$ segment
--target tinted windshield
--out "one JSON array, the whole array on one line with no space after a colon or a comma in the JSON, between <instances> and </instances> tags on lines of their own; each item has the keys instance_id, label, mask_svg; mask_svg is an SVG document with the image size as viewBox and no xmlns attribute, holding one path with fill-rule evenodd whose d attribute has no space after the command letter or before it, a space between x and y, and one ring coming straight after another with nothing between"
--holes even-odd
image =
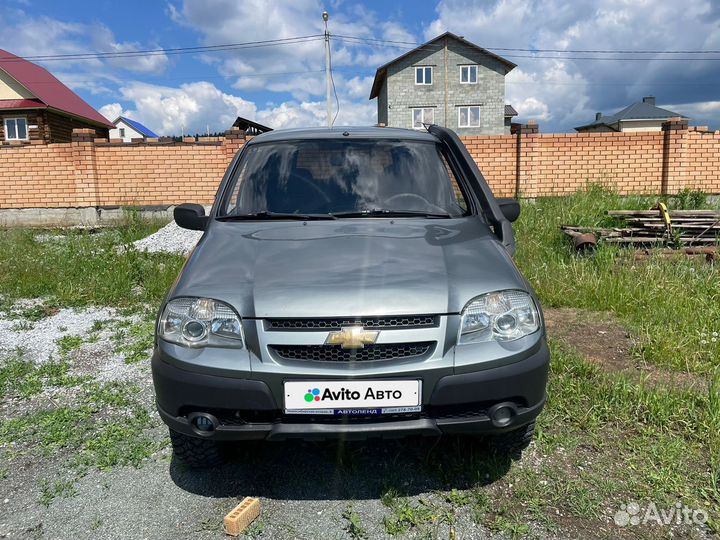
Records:
<instances>
[{"instance_id":1,"label":"tinted windshield","mask_svg":"<svg viewBox=\"0 0 720 540\"><path fill-rule=\"evenodd\" d=\"M244 215L260 213L282 213L315 214L390 211L441 214L456 217L464 214L462 196L436 143L431 142L388 140L325 140L291 141L252 145L246 149L237 171L228 188L220 209L220 215Z\"/></svg>"}]
</instances>

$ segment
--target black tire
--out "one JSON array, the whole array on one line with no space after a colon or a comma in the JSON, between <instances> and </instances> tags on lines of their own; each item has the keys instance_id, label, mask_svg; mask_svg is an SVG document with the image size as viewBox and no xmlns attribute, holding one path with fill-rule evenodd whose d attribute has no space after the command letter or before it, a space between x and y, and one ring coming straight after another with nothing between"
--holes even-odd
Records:
<instances>
[{"instance_id":1,"label":"black tire","mask_svg":"<svg viewBox=\"0 0 720 540\"><path fill-rule=\"evenodd\" d=\"M170 437L173 449L174 456L181 462L186 465L193 468L206 468L220 465L225 461L220 446L216 441L189 436L169 429Z\"/></svg>"},{"instance_id":2,"label":"black tire","mask_svg":"<svg viewBox=\"0 0 720 540\"><path fill-rule=\"evenodd\" d=\"M520 459L522 451L528 447L533 438L535 429L535 423L534 421L524 426L507 432L491 435L488 441L491 452L498 456L506 456L515 459Z\"/></svg>"}]
</instances>

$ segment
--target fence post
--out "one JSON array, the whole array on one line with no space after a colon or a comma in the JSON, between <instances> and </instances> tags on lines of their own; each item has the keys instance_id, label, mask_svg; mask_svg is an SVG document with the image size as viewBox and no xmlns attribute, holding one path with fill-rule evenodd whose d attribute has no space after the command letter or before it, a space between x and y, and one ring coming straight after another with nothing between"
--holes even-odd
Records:
<instances>
[{"instance_id":1,"label":"fence post","mask_svg":"<svg viewBox=\"0 0 720 540\"><path fill-rule=\"evenodd\" d=\"M515 198L519 198L521 194L522 176L523 169L522 150L523 135L539 134L539 127L536 121L530 119L527 124L516 124L514 127L516 138L516 173L515 194Z\"/></svg>"},{"instance_id":2,"label":"fence post","mask_svg":"<svg viewBox=\"0 0 720 540\"><path fill-rule=\"evenodd\" d=\"M231 162L237 151L241 148L245 141L246 136L245 132L237 127L233 127L225 132L225 137L223 141L223 146L225 149L225 154L228 165Z\"/></svg>"},{"instance_id":3,"label":"fence post","mask_svg":"<svg viewBox=\"0 0 720 540\"><path fill-rule=\"evenodd\" d=\"M68 201L66 206L89 207L99 207L98 197L97 172L94 140L96 136L95 130L88 128L76 128L72 130L71 143L75 182L75 201Z\"/></svg>"},{"instance_id":4,"label":"fence post","mask_svg":"<svg viewBox=\"0 0 720 540\"><path fill-rule=\"evenodd\" d=\"M662 124L663 138L663 153L662 168L661 191L661 195L671 195L678 191L682 183L683 168L682 157L682 140L688 129L688 122L687 118L675 117L669 119Z\"/></svg>"}]
</instances>

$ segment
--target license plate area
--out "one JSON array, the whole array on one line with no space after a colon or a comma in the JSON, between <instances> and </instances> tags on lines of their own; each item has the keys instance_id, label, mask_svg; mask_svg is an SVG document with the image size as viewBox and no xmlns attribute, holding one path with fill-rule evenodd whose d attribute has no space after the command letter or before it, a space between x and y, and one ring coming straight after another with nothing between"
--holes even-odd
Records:
<instances>
[{"instance_id":1,"label":"license plate area","mask_svg":"<svg viewBox=\"0 0 720 540\"><path fill-rule=\"evenodd\" d=\"M421 398L422 382L418 380L356 380L352 381L323 380L319 381L285 381L284 386L284 414L297 414L351 416L367 416L387 414L397 414L419 412L421 408Z\"/></svg>"}]
</instances>

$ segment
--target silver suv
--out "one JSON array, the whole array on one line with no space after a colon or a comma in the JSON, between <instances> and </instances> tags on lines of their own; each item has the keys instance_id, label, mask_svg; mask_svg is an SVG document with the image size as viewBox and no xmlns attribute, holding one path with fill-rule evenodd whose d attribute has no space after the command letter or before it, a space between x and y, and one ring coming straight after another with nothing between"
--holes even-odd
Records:
<instances>
[{"instance_id":1,"label":"silver suv","mask_svg":"<svg viewBox=\"0 0 720 540\"><path fill-rule=\"evenodd\" d=\"M511 225L520 211L517 201L496 199L461 141L452 131L433 125L425 132L386 128L305 129L268 132L247 142L230 164L208 216L201 205L185 204L175 208L175 220L181 227L205 231L160 310L152 367L159 413L169 427L176 458L194 467L219 463L223 442L256 439L360 438L404 434L438 436L444 433L486 434L493 450L517 456L532 438L535 420L545 403L549 358L541 310L535 294L511 259L515 246Z\"/></svg>"}]
</instances>

